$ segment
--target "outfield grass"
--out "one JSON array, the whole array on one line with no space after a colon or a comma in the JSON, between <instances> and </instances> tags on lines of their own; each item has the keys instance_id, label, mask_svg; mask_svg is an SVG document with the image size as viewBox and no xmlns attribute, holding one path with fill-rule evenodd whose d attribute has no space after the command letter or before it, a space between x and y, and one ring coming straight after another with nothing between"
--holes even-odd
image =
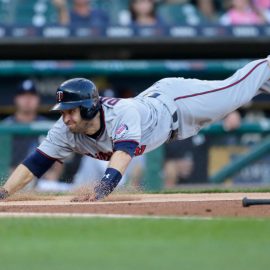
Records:
<instances>
[{"instance_id":1,"label":"outfield grass","mask_svg":"<svg viewBox=\"0 0 270 270\"><path fill-rule=\"evenodd\" d=\"M270 220L215 219L211 220L177 220L129 219L77 218L0 218L0 269L6 270L25 269L31 270L54 269L72 270L79 269L113 269L118 270L147 269L193 269L208 270L213 269L226 270L224 269L251 270L268 269L270 262Z\"/></svg>"}]
</instances>

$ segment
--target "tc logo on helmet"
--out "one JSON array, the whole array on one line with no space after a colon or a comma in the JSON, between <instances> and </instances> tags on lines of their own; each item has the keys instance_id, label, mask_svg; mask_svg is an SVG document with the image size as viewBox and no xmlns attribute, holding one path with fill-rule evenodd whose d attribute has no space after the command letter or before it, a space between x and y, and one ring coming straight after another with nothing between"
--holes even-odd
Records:
<instances>
[{"instance_id":1,"label":"tc logo on helmet","mask_svg":"<svg viewBox=\"0 0 270 270\"><path fill-rule=\"evenodd\" d=\"M57 102L61 102L63 99L63 91L59 91L56 93L57 97Z\"/></svg>"}]
</instances>

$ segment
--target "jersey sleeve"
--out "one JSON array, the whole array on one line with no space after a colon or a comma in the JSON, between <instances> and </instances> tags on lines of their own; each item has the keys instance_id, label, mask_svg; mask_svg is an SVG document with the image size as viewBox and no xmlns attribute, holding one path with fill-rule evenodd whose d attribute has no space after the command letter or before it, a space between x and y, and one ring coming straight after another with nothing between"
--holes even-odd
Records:
<instances>
[{"instance_id":1,"label":"jersey sleeve","mask_svg":"<svg viewBox=\"0 0 270 270\"><path fill-rule=\"evenodd\" d=\"M59 161L62 162L70 155L73 151L70 145L71 141L67 133L66 127L63 123L61 119L53 126L53 127L48 133L48 134L45 139L39 146L37 149L38 151L46 156Z\"/></svg>"},{"instance_id":2,"label":"jersey sleeve","mask_svg":"<svg viewBox=\"0 0 270 270\"><path fill-rule=\"evenodd\" d=\"M131 148L132 150L135 146L135 148L140 144L141 138L141 120L139 112L134 108L132 107L127 107L125 106L119 110L117 110L114 124L112 130L112 137L114 145L114 150L120 150L120 149L116 149L121 145L121 151L125 148L125 144L128 149L127 151L129 154Z\"/></svg>"}]
</instances>

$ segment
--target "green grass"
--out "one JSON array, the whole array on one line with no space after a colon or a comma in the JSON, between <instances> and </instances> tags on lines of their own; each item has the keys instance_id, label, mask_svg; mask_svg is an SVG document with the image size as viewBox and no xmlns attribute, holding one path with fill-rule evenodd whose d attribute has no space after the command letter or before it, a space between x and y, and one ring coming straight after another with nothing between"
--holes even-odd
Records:
<instances>
[{"instance_id":1,"label":"green grass","mask_svg":"<svg viewBox=\"0 0 270 270\"><path fill-rule=\"evenodd\" d=\"M57 269L61 270L90 269L130 270L137 269L157 270L178 269L223 270L227 269L244 270L267 270L270 264L270 220L242 219L185 220L124 219L80 218L0 218L0 269L7 270L15 269L40 270L48 270Z\"/></svg>"}]
</instances>

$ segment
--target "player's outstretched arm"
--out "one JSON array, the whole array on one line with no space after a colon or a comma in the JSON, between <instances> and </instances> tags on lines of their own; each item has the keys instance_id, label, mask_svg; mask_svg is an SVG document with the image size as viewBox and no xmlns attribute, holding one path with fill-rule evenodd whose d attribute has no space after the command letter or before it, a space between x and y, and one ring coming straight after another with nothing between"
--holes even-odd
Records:
<instances>
[{"instance_id":1,"label":"player's outstretched arm","mask_svg":"<svg viewBox=\"0 0 270 270\"><path fill-rule=\"evenodd\" d=\"M14 171L8 179L4 186L1 188L0 189L0 199L4 199L6 198L10 195L21 189L27 184L31 181L33 180L34 176L32 172L25 166L22 164L20 164Z\"/></svg>"},{"instance_id":2,"label":"player's outstretched arm","mask_svg":"<svg viewBox=\"0 0 270 270\"><path fill-rule=\"evenodd\" d=\"M49 157L40 151L36 150L27 157L15 170L11 175L5 184L4 187L0 188L0 199L4 199L10 195L23 188L27 184L35 177L40 178L54 163L56 159Z\"/></svg>"},{"instance_id":3,"label":"player's outstretched arm","mask_svg":"<svg viewBox=\"0 0 270 270\"><path fill-rule=\"evenodd\" d=\"M94 201L102 199L107 196L113 191L120 181L122 177L132 158L129 154L123 151L116 151L112 156L107 169L101 181L96 185L92 194L88 194L80 197L77 197L72 200L73 202L77 202Z\"/></svg>"},{"instance_id":4,"label":"player's outstretched arm","mask_svg":"<svg viewBox=\"0 0 270 270\"><path fill-rule=\"evenodd\" d=\"M108 168L113 168L117 170L123 175L129 164L132 159L132 158L128 153L118 150L120 151L116 151L112 156L109 163Z\"/></svg>"},{"instance_id":5,"label":"player's outstretched arm","mask_svg":"<svg viewBox=\"0 0 270 270\"><path fill-rule=\"evenodd\" d=\"M132 159L130 155L123 151L116 151L113 155L110 161L107 169L104 176L99 184L95 187L95 191L96 199L102 199L107 196L116 188L129 164Z\"/></svg>"}]
</instances>

